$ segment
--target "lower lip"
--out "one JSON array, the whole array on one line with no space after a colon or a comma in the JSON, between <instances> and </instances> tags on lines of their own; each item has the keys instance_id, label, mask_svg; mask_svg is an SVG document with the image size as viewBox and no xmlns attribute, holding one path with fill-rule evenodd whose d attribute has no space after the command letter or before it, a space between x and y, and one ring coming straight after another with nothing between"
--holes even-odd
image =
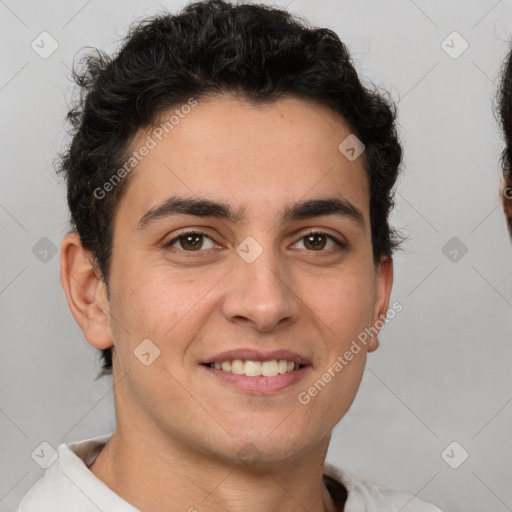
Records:
<instances>
[{"instance_id":1,"label":"lower lip","mask_svg":"<svg viewBox=\"0 0 512 512\"><path fill-rule=\"evenodd\" d=\"M307 365L293 371L271 377L239 375L210 367L205 365L200 365L212 375L220 380L241 390L262 395L270 394L284 390L291 387L296 384L304 377L311 367Z\"/></svg>"}]
</instances>

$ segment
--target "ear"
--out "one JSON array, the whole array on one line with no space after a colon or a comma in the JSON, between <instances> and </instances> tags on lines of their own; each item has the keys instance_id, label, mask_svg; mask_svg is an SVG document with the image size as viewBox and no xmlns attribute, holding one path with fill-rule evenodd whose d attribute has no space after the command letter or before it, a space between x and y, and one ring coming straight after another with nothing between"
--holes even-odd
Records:
<instances>
[{"instance_id":1,"label":"ear","mask_svg":"<svg viewBox=\"0 0 512 512\"><path fill-rule=\"evenodd\" d=\"M393 259L389 256L383 256L376 270L376 295L371 328L372 334L375 333L370 339L368 346L368 352L375 351L379 346L378 333L382 327L388 311L390 297L393 281Z\"/></svg>"},{"instance_id":2,"label":"ear","mask_svg":"<svg viewBox=\"0 0 512 512\"><path fill-rule=\"evenodd\" d=\"M98 349L108 348L114 344L108 321L109 315L108 302L105 283L101 278L101 274L92 263L94 260L90 251L83 249L78 233L68 233L63 239L61 246L61 252L60 263L61 267L60 276L61 282L71 313L82 330L88 343Z\"/></svg>"}]
</instances>

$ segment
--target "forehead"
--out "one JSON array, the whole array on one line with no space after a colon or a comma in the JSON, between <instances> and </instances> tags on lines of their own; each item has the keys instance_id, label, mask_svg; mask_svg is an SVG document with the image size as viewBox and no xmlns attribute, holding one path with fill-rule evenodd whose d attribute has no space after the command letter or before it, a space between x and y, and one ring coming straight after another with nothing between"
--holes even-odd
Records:
<instances>
[{"instance_id":1,"label":"forehead","mask_svg":"<svg viewBox=\"0 0 512 512\"><path fill-rule=\"evenodd\" d=\"M245 211L257 213L282 211L282 206L296 201L340 194L356 204L367 218L369 214L368 180L362 156L351 161L337 148L351 133L351 129L342 117L327 107L310 101L292 97L261 105L254 105L231 96L225 95L198 101L193 108L180 111L179 105L165 113L155 126L140 132L132 144L131 152L145 145L152 147L130 173L127 189L116 214L134 226L143 214L172 195L213 199L243 207ZM176 111L182 112L180 116L174 115L173 124L167 123Z\"/></svg>"}]
</instances>

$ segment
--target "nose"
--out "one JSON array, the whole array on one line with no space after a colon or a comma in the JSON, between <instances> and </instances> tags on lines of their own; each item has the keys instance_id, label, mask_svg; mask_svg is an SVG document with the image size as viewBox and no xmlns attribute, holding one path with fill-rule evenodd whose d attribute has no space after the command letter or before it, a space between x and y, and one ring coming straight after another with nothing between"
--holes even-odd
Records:
<instances>
[{"instance_id":1,"label":"nose","mask_svg":"<svg viewBox=\"0 0 512 512\"><path fill-rule=\"evenodd\" d=\"M286 324L290 324L298 318L299 308L299 303L287 278L283 263L279 262L271 249L265 249L256 260L249 262L236 255L235 264L230 273L230 283L222 305L224 315L227 320L243 326L247 326L263 332L269 332L281 327Z\"/></svg>"}]
</instances>

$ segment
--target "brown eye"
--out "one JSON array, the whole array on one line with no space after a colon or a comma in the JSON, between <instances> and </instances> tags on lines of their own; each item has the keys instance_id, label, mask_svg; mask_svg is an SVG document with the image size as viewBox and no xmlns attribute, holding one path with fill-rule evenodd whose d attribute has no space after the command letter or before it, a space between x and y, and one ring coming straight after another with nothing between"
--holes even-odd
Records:
<instances>
[{"instance_id":1,"label":"brown eye","mask_svg":"<svg viewBox=\"0 0 512 512\"><path fill-rule=\"evenodd\" d=\"M196 250L200 249L203 243L202 235L196 234L188 234L190 235L181 236L179 239L181 247L186 250Z\"/></svg>"},{"instance_id":2,"label":"brown eye","mask_svg":"<svg viewBox=\"0 0 512 512\"><path fill-rule=\"evenodd\" d=\"M189 233L184 233L165 244L164 247L168 247L170 246L190 252L196 252L202 249L208 249L213 247L212 239L206 235L202 233L194 232L187 232ZM176 244L180 244L177 247Z\"/></svg>"},{"instance_id":3,"label":"brown eye","mask_svg":"<svg viewBox=\"0 0 512 512\"><path fill-rule=\"evenodd\" d=\"M339 240L331 234L323 232L310 232L301 238L297 243L302 242L304 246L308 251L321 252L331 252L330 249L346 249L347 245L343 242Z\"/></svg>"},{"instance_id":4,"label":"brown eye","mask_svg":"<svg viewBox=\"0 0 512 512\"><path fill-rule=\"evenodd\" d=\"M311 234L304 237L305 242L305 246L309 249L316 250L321 250L325 247L327 239L325 235L318 233L314 234Z\"/></svg>"},{"instance_id":5,"label":"brown eye","mask_svg":"<svg viewBox=\"0 0 512 512\"><path fill-rule=\"evenodd\" d=\"M339 251L348 250L349 246L347 242L334 236L329 233L322 231L315 231L312 229L300 238L293 246L294 249L301 249L310 252L317 252L319 256L332 254ZM302 243L303 247L300 246Z\"/></svg>"}]
</instances>

